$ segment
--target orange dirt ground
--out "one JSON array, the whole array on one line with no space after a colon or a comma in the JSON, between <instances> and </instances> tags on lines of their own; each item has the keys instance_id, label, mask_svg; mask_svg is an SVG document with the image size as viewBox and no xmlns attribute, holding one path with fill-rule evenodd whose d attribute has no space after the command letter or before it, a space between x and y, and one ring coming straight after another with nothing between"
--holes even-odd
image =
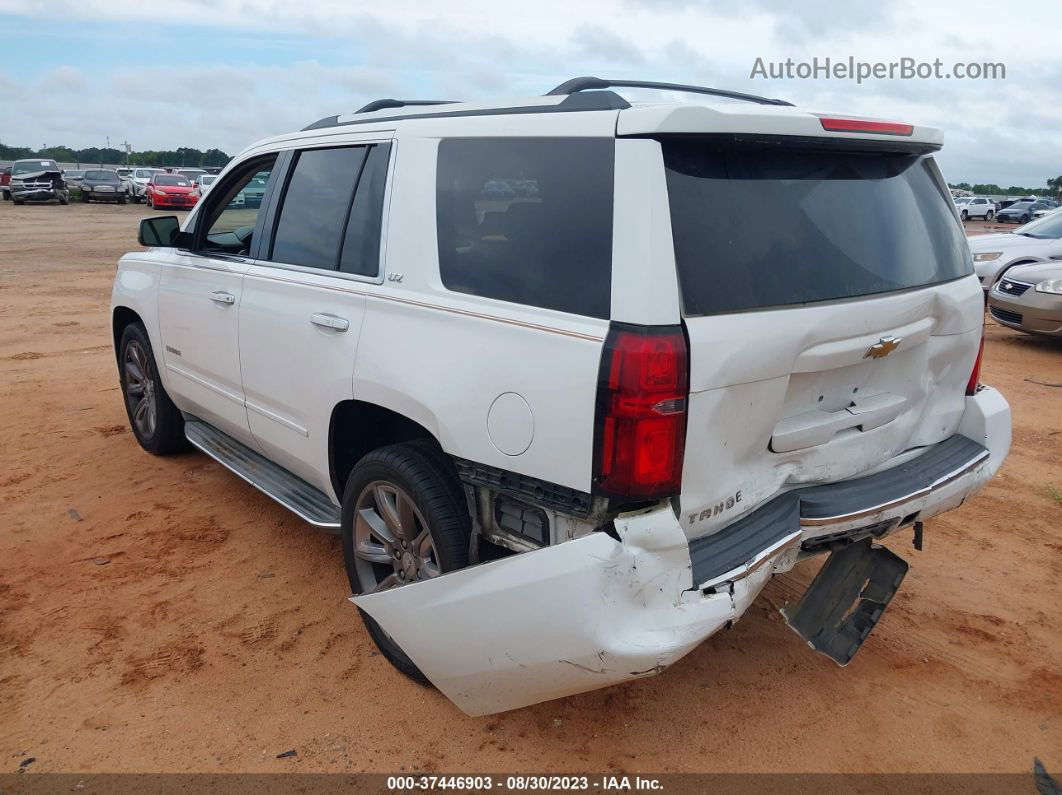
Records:
<instances>
[{"instance_id":1,"label":"orange dirt ground","mask_svg":"<svg viewBox=\"0 0 1062 795\"><path fill-rule=\"evenodd\" d=\"M468 719L437 692L404 679L377 653L349 603L337 538L320 534L200 453L157 459L140 450L126 426L110 339L108 300L117 257L133 247L142 206L14 206L0 202L0 746L1 772L14 772L24 757L36 757L30 771L531 771L1028 771L1038 755L1052 772L1062 769L1062 579L1062 390L1026 381L1062 382L1062 341L1025 336L989 323L983 379L1001 389L1014 407L1014 448L999 477L963 507L927 524L924 552L911 550L909 531L887 542L912 563L911 572L876 632L846 670L807 649L786 627L775 609L800 594L815 570L810 563L772 581L747 615L660 676L491 717Z\"/></svg>"}]
</instances>

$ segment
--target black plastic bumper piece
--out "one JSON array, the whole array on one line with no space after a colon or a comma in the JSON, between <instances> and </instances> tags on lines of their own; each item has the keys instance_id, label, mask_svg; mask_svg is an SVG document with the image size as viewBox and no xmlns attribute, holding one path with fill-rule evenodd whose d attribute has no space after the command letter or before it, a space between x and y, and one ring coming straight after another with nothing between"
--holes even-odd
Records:
<instances>
[{"instance_id":1,"label":"black plastic bumper piece","mask_svg":"<svg viewBox=\"0 0 1062 795\"><path fill-rule=\"evenodd\" d=\"M781 611L789 626L813 648L844 667L849 663L881 618L885 609L903 581L908 569L907 563L892 552L865 539L832 552L800 601L793 605L786 605Z\"/></svg>"},{"instance_id":2,"label":"black plastic bumper piece","mask_svg":"<svg viewBox=\"0 0 1062 795\"><path fill-rule=\"evenodd\" d=\"M694 539L690 543L690 554L693 567L693 582L696 587L740 566L756 556L760 551L766 549L799 530L799 502L795 493L788 493L774 499L745 517L713 534Z\"/></svg>"},{"instance_id":3,"label":"black plastic bumper piece","mask_svg":"<svg viewBox=\"0 0 1062 795\"><path fill-rule=\"evenodd\" d=\"M985 447L961 435L955 435L908 462L881 472L852 480L797 489L776 497L748 515L715 533L691 540L690 547L694 586L706 583L754 558L760 552L806 526L848 521L880 511L926 494L977 466L990 455Z\"/></svg>"},{"instance_id":4,"label":"black plastic bumper piece","mask_svg":"<svg viewBox=\"0 0 1062 795\"><path fill-rule=\"evenodd\" d=\"M942 481L987 457L988 452L985 447L961 435L955 435L908 462L872 475L852 480L810 487L798 490L801 518L820 520L848 516L914 497L931 489Z\"/></svg>"}]
</instances>

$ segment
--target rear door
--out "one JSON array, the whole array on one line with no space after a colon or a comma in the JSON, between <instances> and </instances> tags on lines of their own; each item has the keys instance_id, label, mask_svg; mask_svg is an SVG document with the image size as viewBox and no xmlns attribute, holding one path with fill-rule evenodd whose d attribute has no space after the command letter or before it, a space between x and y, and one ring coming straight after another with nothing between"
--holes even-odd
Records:
<instances>
[{"instance_id":1,"label":"rear door","mask_svg":"<svg viewBox=\"0 0 1062 795\"><path fill-rule=\"evenodd\" d=\"M965 387L977 353L983 320L979 284L972 274L971 257L945 185L930 157L833 142L828 146L762 144L704 137L662 140L683 317L691 346L690 398L681 501L683 526L691 537L714 531L781 491L807 484L842 480L890 466L897 454L944 440L954 433L964 409Z\"/></svg>"},{"instance_id":2,"label":"rear door","mask_svg":"<svg viewBox=\"0 0 1062 795\"><path fill-rule=\"evenodd\" d=\"M250 431L267 456L325 492L333 493L328 460L328 433L333 407L352 398L354 361L364 316L366 284L379 284L383 211L391 147L389 137L339 146L293 151L280 199L268 208L270 234L254 266L247 272L240 316L241 363Z\"/></svg>"}]
</instances>

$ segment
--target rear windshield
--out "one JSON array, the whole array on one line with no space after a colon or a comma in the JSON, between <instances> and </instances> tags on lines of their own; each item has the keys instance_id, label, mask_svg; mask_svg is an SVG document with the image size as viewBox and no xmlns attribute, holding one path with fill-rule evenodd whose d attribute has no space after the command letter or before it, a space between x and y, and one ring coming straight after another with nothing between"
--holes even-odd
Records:
<instances>
[{"instance_id":1,"label":"rear windshield","mask_svg":"<svg viewBox=\"0 0 1062 795\"><path fill-rule=\"evenodd\" d=\"M685 315L695 316L869 295L940 283L972 273L972 263L949 196L935 178L928 159L918 155L770 149L761 146L676 139L663 142L675 250Z\"/></svg>"}]
</instances>

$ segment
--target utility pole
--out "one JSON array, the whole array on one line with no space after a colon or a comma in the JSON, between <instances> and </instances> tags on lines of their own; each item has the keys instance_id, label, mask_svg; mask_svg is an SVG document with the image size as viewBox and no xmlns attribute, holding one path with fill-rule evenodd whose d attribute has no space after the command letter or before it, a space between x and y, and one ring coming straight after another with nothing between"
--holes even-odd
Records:
<instances>
[{"instance_id":1,"label":"utility pole","mask_svg":"<svg viewBox=\"0 0 1062 795\"><path fill-rule=\"evenodd\" d=\"M110 149L109 136L110 135L106 136L106 149L108 150ZM100 168L102 168L104 164L103 163L103 152L101 152L101 157Z\"/></svg>"}]
</instances>

